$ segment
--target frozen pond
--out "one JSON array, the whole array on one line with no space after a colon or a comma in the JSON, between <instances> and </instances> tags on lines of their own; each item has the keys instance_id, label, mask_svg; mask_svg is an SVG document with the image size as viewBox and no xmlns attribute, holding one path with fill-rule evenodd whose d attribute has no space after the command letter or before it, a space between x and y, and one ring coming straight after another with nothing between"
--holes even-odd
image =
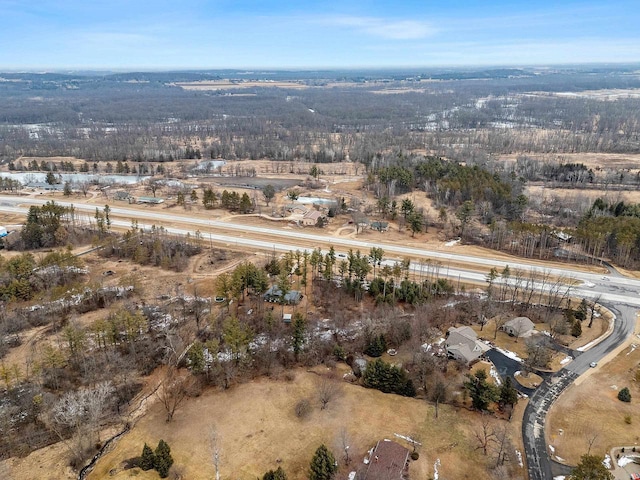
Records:
<instances>
[{"instance_id":1,"label":"frozen pond","mask_svg":"<svg viewBox=\"0 0 640 480\"><path fill-rule=\"evenodd\" d=\"M150 177L149 176L127 175L117 175L81 173L56 173L56 177L61 178L61 182L80 183L85 182L105 184L134 184L142 182ZM17 180L24 185L29 186L29 185L46 183L46 173L38 172L0 172L0 177L9 178Z\"/></svg>"},{"instance_id":2,"label":"frozen pond","mask_svg":"<svg viewBox=\"0 0 640 480\"><path fill-rule=\"evenodd\" d=\"M336 201L329 198L311 197L298 197L299 198L295 202L302 203L326 203L324 204L336 203Z\"/></svg>"},{"instance_id":3,"label":"frozen pond","mask_svg":"<svg viewBox=\"0 0 640 480\"><path fill-rule=\"evenodd\" d=\"M332 199L330 199L315 197L300 196L296 201L296 202L304 204L331 204L336 203L336 201Z\"/></svg>"}]
</instances>

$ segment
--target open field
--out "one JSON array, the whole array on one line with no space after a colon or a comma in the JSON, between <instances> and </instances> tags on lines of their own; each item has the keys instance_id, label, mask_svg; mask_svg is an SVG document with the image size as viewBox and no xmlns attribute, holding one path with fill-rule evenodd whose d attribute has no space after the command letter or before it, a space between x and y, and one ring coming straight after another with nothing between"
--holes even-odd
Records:
<instances>
[{"instance_id":1,"label":"open field","mask_svg":"<svg viewBox=\"0 0 640 480\"><path fill-rule=\"evenodd\" d=\"M592 453L603 455L613 447L619 445L632 445L640 443L636 425L640 422L640 388L636 380L635 374L640 364L640 335L635 335L628 340L611 361L585 374L559 398L549 413L546 430L549 443L555 448L555 455L563 459L570 464L576 464L589 447L589 441L593 440ZM617 398L618 391L625 386L629 388L632 396L632 403L621 402ZM630 415L631 423L627 424L624 418ZM640 325L636 324L636 333Z\"/></svg>"},{"instance_id":2,"label":"open field","mask_svg":"<svg viewBox=\"0 0 640 480\"><path fill-rule=\"evenodd\" d=\"M263 80L259 81L241 80L218 80L216 81L177 82L173 84L180 87L185 90L207 91L208 90L225 90L251 88L263 88L267 87L276 88L299 89L309 88L308 86L300 82L282 81L275 81Z\"/></svg>"},{"instance_id":3,"label":"open field","mask_svg":"<svg viewBox=\"0 0 640 480\"><path fill-rule=\"evenodd\" d=\"M573 153L551 154L534 154L527 154L527 157L537 159L541 161L562 161L565 163L582 163L590 168L600 168L604 169L609 168L628 169L635 170L640 168L640 154L634 154L624 153L620 154L614 153ZM511 155L500 155L499 159L505 161L513 162L521 154L515 154Z\"/></svg>"},{"instance_id":4,"label":"open field","mask_svg":"<svg viewBox=\"0 0 640 480\"><path fill-rule=\"evenodd\" d=\"M442 405L438 420L433 419L433 407L421 400L404 398L358 387L341 381L342 371L338 371L336 382L340 383L342 394L323 411L319 409L314 393L321 376L328 374L320 366L316 373L296 370L295 381L261 379L221 392L210 390L191 400L177 413L173 423L166 424L164 411L156 404L120 442L115 449L101 460L90 479L99 479L108 475L113 479L129 478L133 472L121 470L122 460L138 455L144 441L155 444L161 437L169 443L178 468L184 472L183 478L202 479L214 477L208 438L212 427L216 428L222 444L221 471L224 478L254 479L270 469L281 465L292 479L304 478L313 453L320 443L326 443L338 456L340 450L336 443L341 429L345 428L352 439L350 451L355 465L360 464L366 453L379 439L388 438L407 443L395 437L396 432L422 441L419 460L410 463L411 478L427 478L433 474L433 464L439 458L441 463L440 474L450 478L475 478L484 461L475 449L470 431L479 425L481 417L475 413ZM294 405L302 398L309 398L315 408L308 419L300 420L294 415ZM141 474L137 478L153 478L152 474ZM344 474L352 469L341 467Z\"/></svg>"}]
</instances>

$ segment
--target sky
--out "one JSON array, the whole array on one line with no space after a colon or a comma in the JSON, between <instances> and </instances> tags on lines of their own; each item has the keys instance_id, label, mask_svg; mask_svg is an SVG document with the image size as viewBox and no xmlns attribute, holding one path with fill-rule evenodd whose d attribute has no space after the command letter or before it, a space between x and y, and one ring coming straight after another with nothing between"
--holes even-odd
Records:
<instances>
[{"instance_id":1,"label":"sky","mask_svg":"<svg viewBox=\"0 0 640 480\"><path fill-rule=\"evenodd\" d=\"M61 70L65 69L126 70L207 69L271 69L384 68L499 65L546 65L576 63L628 63L640 61L640 6L638 0L561 1L557 0L397 0L393 1L371 0L262 0L0 0L0 70Z\"/></svg>"}]
</instances>

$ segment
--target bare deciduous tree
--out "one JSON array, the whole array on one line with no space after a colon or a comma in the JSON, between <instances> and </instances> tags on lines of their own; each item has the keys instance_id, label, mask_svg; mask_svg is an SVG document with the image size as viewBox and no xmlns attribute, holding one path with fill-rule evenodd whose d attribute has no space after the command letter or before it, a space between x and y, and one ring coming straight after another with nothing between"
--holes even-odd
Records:
<instances>
[{"instance_id":1,"label":"bare deciduous tree","mask_svg":"<svg viewBox=\"0 0 640 480\"><path fill-rule=\"evenodd\" d=\"M180 375L177 369L172 366L168 366L165 376L157 392L157 394L167 414L166 421L171 422L175 413L189 395L189 391L193 386L193 377L189 376Z\"/></svg>"},{"instance_id":2,"label":"bare deciduous tree","mask_svg":"<svg viewBox=\"0 0 640 480\"><path fill-rule=\"evenodd\" d=\"M215 476L216 480L220 480L221 475L220 471L221 445L221 440L216 428L214 424L210 429L209 435L209 439L212 457L212 461L214 466L215 472Z\"/></svg>"},{"instance_id":3,"label":"bare deciduous tree","mask_svg":"<svg viewBox=\"0 0 640 480\"><path fill-rule=\"evenodd\" d=\"M494 448L496 455L496 468L504 464L505 461L508 456L508 452L512 447L511 442L506 425L503 425L494 430L495 440L494 444Z\"/></svg>"},{"instance_id":4,"label":"bare deciduous tree","mask_svg":"<svg viewBox=\"0 0 640 480\"><path fill-rule=\"evenodd\" d=\"M91 388L86 388L66 393L53 406L46 420L52 429L65 443L72 456L73 463L78 464L84 459L85 453L97 440L96 436L100 419L105 415L105 407L115 389L110 382L102 382ZM71 432L71 438L66 434Z\"/></svg>"},{"instance_id":5,"label":"bare deciduous tree","mask_svg":"<svg viewBox=\"0 0 640 480\"><path fill-rule=\"evenodd\" d=\"M484 455L488 455L489 449L498 441L497 436L495 430L493 426L488 418L484 418L482 422L481 426L474 431L474 435L478 442L476 449L482 450Z\"/></svg>"},{"instance_id":6,"label":"bare deciduous tree","mask_svg":"<svg viewBox=\"0 0 640 480\"><path fill-rule=\"evenodd\" d=\"M343 452L343 458L345 465L349 465L351 462L351 458L349 452L352 445L352 439L348 431L344 427L340 430L336 444L337 442L338 449Z\"/></svg>"},{"instance_id":7,"label":"bare deciduous tree","mask_svg":"<svg viewBox=\"0 0 640 480\"><path fill-rule=\"evenodd\" d=\"M339 394L341 390L336 382L326 378L323 378L319 383L317 387L318 400L319 400L321 406L321 410L325 409L330 401L336 398Z\"/></svg>"},{"instance_id":8,"label":"bare deciduous tree","mask_svg":"<svg viewBox=\"0 0 640 480\"><path fill-rule=\"evenodd\" d=\"M447 390L447 385L444 381L443 376L438 374L434 382L430 393L430 397L433 402L435 402L435 418L438 418L439 404L442 402L446 401L448 393Z\"/></svg>"}]
</instances>

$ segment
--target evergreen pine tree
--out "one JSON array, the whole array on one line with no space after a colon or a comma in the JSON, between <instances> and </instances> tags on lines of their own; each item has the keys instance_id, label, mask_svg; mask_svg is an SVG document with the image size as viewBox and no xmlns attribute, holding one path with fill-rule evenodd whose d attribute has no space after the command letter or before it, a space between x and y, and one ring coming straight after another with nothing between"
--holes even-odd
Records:
<instances>
[{"instance_id":1,"label":"evergreen pine tree","mask_svg":"<svg viewBox=\"0 0 640 480\"><path fill-rule=\"evenodd\" d=\"M287 480L287 478L286 474L280 465L274 472L274 470L270 470L266 473L264 474L263 479L264 480Z\"/></svg>"},{"instance_id":2,"label":"evergreen pine tree","mask_svg":"<svg viewBox=\"0 0 640 480\"><path fill-rule=\"evenodd\" d=\"M576 317L576 319L573 323L571 331L571 335L577 338L581 336L582 332L581 322Z\"/></svg>"},{"instance_id":3,"label":"evergreen pine tree","mask_svg":"<svg viewBox=\"0 0 640 480\"><path fill-rule=\"evenodd\" d=\"M303 348L305 339L306 321L303 315L298 312L295 312L293 320L293 326L292 343L294 354L297 359Z\"/></svg>"},{"instance_id":4,"label":"evergreen pine tree","mask_svg":"<svg viewBox=\"0 0 640 480\"><path fill-rule=\"evenodd\" d=\"M500 396L499 403L502 408L507 405L513 406L518 402L518 397L517 390L513 386L511 379L508 375L500 388Z\"/></svg>"},{"instance_id":5,"label":"evergreen pine tree","mask_svg":"<svg viewBox=\"0 0 640 480\"><path fill-rule=\"evenodd\" d=\"M472 374L467 374L468 381L464 382L464 386L467 390L472 400L472 404L474 409L481 411L487 410L491 402L498 400L499 396L499 392L495 386L487 382L487 374L485 370L479 370Z\"/></svg>"},{"instance_id":6,"label":"evergreen pine tree","mask_svg":"<svg viewBox=\"0 0 640 480\"><path fill-rule=\"evenodd\" d=\"M316 451L310 465L309 476L309 480L331 480L338 469L337 464L333 455L323 443Z\"/></svg>"},{"instance_id":7,"label":"evergreen pine tree","mask_svg":"<svg viewBox=\"0 0 640 480\"><path fill-rule=\"evenodd\" d=\"M173 459L170 453L170 448L166 442L161 439L155 451L155 458L154 467L158 472L161 478L167 478L169 470L173 463Z\"/></svg>"},{"instance_id":8,"label":"evergreen pine tree","mask_svg":"<svg viewBox=\"0 0 640 480\"><path fill-rule=\"evenodd\" d=\"M140 468L145 471L153 469L155 464L155 456L152 449L145 442L140 460Z\"/></svg>"}]
</instances>

